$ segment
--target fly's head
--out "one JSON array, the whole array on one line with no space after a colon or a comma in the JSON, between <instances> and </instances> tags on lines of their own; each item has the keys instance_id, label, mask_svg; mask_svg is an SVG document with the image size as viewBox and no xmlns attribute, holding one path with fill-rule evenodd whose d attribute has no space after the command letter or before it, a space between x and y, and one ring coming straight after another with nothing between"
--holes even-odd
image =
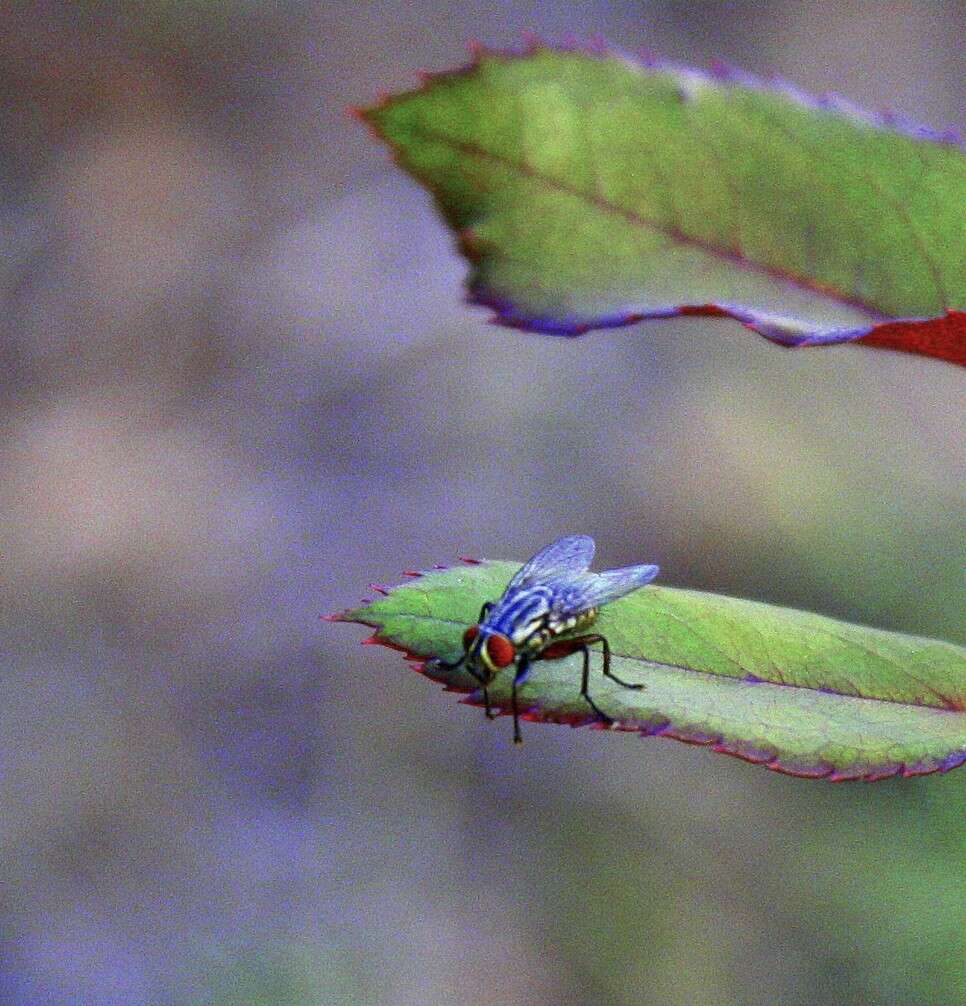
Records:
<instances>
[{"instance_id":1,"label":"fly's head","mask_svg":"<svg viewBox=\"0 0 966 1006\"><path fill-rule=\"evenodd\" d=\"M484 684L489 684L499 671L513 664L517 656L517 649L509 637L484 625L474 625L467 628L463 636L466 663L479 674Z\"/></svg>"}]
</instances>

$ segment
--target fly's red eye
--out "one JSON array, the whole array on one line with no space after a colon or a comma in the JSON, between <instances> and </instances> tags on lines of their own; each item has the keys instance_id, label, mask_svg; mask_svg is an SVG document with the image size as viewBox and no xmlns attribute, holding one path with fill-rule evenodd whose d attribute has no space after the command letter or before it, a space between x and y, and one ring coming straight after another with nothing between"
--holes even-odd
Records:
<instances>
[{"instance_id":1,"label":"fly's red eye","mask_svg":"<svg viewBox=\"0 0 966 1006\"><path fill-rule=\"evenodd\" d=\"M463 635L463 644L465 649L469 649L470 646L479 633L479 627L474 625L467 628Z\"/></svg>"},{"instance_id":2,"label":"fly's red eye","mask_svg":"<svg viewBox=\"0 0 966 1006\"><path fill-rule=\"evenodd\" d=\"M505 636L501 634L493 634L488 637L486 644L487 655L492 665L498 668L503 668L512 664L516 656L515 648L512 642Z\"/></svg>"}]
</instances>

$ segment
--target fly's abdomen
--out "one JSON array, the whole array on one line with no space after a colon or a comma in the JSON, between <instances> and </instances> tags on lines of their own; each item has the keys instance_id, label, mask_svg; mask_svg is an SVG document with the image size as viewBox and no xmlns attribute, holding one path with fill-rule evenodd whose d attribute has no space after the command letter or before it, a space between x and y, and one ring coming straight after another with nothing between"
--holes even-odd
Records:
<instances>
[{"instance_id":1,"label":"fly's abdomen","mask_svg":"<svg viewBox=\"0 0 966 1006\"><path fill-rule=\"evenodd\" d=\"M537 653L545 647L553 635L548 628L542 628L532 633L526 638L522 644L522 649L527 653L532 655Z\"/></svg>"},{"instance_id":2,"label":"fly's abdomen","mask_svg":"<svg viewBox=\"0 0 966 1006\"><path fill-rule=\"evenodd\" d=\"M590 626L595 621L598 614L598 608L592 608L585 611L567 615L559 614L548 618L546 624L529 635L523 645L528 653L537 653L545 647L555 638L579 632Z\"/></svg>"},{"instance_id":3,"label":"fly's abdomen","mask_svg":"<svg viewBox=\"0 0 966 1006\"><path fill-rule=\"evenodd\" d=\"M560 617L550 624L550 628L553 636L581 631L591 625L596 620L599 608L592 608L584 611Z\"/></svg>"},{"instance_id":4,"label":"fly's abdomen","mask_svg":"<svg viewBox=\"0 0 966 1006\"><path fill-rule=\"evenodd\" d=\"M587 610L576 617L576 622L574 626L574 630L582 630L588 627L594 623L598 615L599 609L595 607Z\"/></svg>"}]
</instances>

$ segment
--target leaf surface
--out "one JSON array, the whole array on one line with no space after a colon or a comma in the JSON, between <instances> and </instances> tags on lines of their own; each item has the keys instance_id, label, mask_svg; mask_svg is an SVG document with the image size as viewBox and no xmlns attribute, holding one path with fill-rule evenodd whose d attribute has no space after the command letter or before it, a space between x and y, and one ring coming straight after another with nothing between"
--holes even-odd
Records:
<instances>
[{"instance_id":1,"label":"leaf surface","mask_svg":"<svg viewBox=\"0 0 966 1006\"><path fill-rule=\"evenodd\" d=\"M721 69L705 73L658 61L533 46L525 55L482 51L468 68L428 76L422 89L392 97L358 113L394 149L398 162L433 193L471 265L469 299L494 309L497 321L514 327L564 335L678 315L726 316L786 347L853 342L928 355L966 366L966 153L956 137L862 113L836 98L811 99L785 85L768 85L746 74Z\"/></svg>"},{"instance_id":2,"label":"leaf surface","mask_svg":"<svg viewBox=\"0 0 966 1006\"><path fill-rule=\"evenodd\" d=\"M789 774L838 780L908 776L948 770L966 761L966 649L953 644L849 624L819 615L730 597L650 585L602 608L594 629L611 643L613 671L621 678L646 685L641 691L622 688L601 675L598 655L591 666L591 695L620 729L701 744ZM417 669L452 689L472 693L466 701L481 704L478 684L463 668L447 672L427 657L453 661L461 654L463 630L475 623L482 603L499 598L519 563L485 562L415 575L413 582L394 588L378 588L385 596L333 618L369 625L377 630L369 640L402 650L422 660ZM519 693L525 719L583 725L596 719L579 692L581 656L562 659L538 661ZM492 703L507 713L513 667L499 674L490 687Z\"/></svg>"}]
</instances>

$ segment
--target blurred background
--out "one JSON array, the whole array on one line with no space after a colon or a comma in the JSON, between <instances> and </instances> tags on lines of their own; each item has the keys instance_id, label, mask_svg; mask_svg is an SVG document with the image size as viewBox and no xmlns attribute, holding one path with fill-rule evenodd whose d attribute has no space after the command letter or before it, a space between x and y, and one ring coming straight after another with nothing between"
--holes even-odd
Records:
<instances>
[{"instance_id":1,"label":"blurred background","mask_svg":"<svg viewBox=\"0 0 966 1006\"><path fill-rule=\"evenodd\" d=\"M402 572L467 555L522 559L561 533L593 534L601 567L655 560L666 584L731 593L964 643L964 477L962 372L938 362L851 347L788 354L726 322L682 320L558 341L500 329L460 301L463 265L427 197L344 110L416 83L416 71L462 64L468 40L514 45L525 28L557 41L572 32L706 66L715 57L940 126L964 125L966 7L959 3L379 3L218 0L6 4L0 17L0 697L0 1003L62 1005L547 1004L888 1004L966 1003L966 774L842 786L796 780L676 743L533 725L515 750L505 721L493 724L413 674L396 653L357 646L363 631L318 621Z\"/></svg>"}]
</instances>

